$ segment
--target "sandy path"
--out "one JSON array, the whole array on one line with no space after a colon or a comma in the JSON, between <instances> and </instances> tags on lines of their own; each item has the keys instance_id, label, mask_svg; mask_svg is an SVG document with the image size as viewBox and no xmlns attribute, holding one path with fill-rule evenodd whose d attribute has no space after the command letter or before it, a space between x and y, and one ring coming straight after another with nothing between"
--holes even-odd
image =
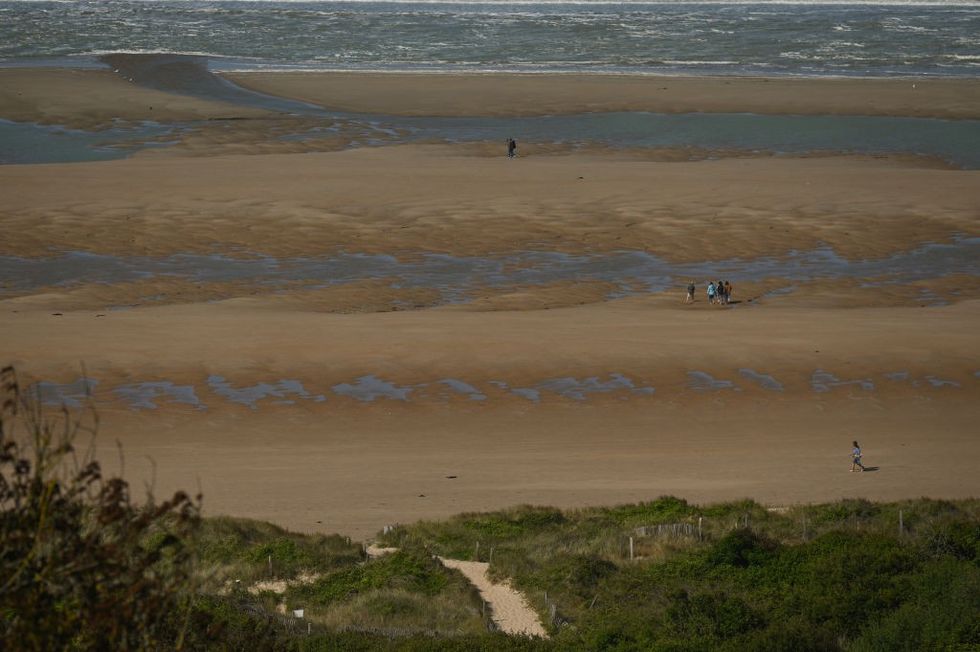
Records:
<instances>
[{"instance_id":1,"label":"sandy path","mask_svg":"<svg viewBox=\"0 0 980 652\"><path fill-rule=\"evenodd\" d=\"M491 618L506 634L549 637L534 611L529 605L523 594L511 587L508 582L494 583L488 576L489 563L466 561L439 557L439 561L446 567L460 571L478 590L481 596L491 606ZM369 558L376 559L399 551L394 547L380 547L373 543L365 549ZM303 582L308 578L301 576L298 581ZM286 584L283 582L283 589L277 592L284 592Z\"/></svg>"},{"instance_id":2,"label":"sandy path","mask_svg":"<svg viewBox=\"0 0 980 652\"><path fill-rule=\"evenodd\" d=\"M538 636L547 638L548 636L537 615L521 593L512 588L508 583L493 583L488 576L489 563L465 561L439 557L440 561L448 568L458 570L476 587L483 598L491 607L493 620L505 633L514 635Z\"/></svg>"}]
</instances>

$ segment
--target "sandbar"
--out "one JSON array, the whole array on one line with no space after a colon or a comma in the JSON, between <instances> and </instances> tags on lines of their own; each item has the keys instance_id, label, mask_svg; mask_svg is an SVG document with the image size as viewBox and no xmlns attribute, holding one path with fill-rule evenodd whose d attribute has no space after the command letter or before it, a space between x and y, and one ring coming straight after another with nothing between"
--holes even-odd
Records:
<instances>
[{"instance_id":1,"label":"sandbar","mask_svg":"<svg viewBox=\"0 0 980 652\"><path fill-rule=\"evenodd\" d=\"M540 74L457 74L321 72L237 72L224 75L241 86L269 94L315 103L334 109L354 112L420 116L479 116L572 114L590 112L643 111L667 113L705 112L818 115L858 115L963 118L980 118L980 82L976 79L886 79L742 77L687 77L628 75Z\"/></svg>"}]
</instances>

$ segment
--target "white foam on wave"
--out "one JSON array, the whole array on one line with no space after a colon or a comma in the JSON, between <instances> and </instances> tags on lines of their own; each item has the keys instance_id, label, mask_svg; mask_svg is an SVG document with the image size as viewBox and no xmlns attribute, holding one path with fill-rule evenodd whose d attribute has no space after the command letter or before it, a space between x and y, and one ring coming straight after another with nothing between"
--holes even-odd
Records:
<instances>
[{"instance_id":1,"label":"white foam on wave","mask_svg":"<svg viewBox=\"0 0 980 652\"><path fill-rule=\"evenodd\" d=\"M692 66L705 65L737 65L741 62L736 61L722 60L664 60L662 63L666 65Z\"/></svg>"},{"instance_id":2,"label":"white foam on wave","mask_svg":"<svg viewBox=\"0 0 980 652\"><path fill-rule=\"evenodd\" d=\"M195 57L205 57L209 59L219 59L263 61L264 59L257 57L218 54L204 51L183 51L160 48L150 48L148 49L131 49L93 50L80 53L70 54L66 56L79 57L98 57L112 55L165 55ZM17 1L36 1L34 0L14 0Z\"/></svg>"}]
</instances>

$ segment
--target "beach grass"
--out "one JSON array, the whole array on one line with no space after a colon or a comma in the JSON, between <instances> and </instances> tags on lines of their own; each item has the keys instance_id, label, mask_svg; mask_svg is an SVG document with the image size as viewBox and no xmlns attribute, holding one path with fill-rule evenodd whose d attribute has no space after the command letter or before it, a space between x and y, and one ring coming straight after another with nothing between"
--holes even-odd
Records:
<instances>
[{"instance_id":1,"label":"beach grass","mask_svg":"<svg viewBox=\"0 0 980 652\"><path fill-rule=\"evenodd\" d=\"M194 544L200 560L200 569L205 576L219 584L231 580L249 584L261 580L281 579L288 580L295 579L300 572L321 573L364 561L364 552L360 544L340 535L307 535L291 532L266 522L228 517L214 517L205 520L195 536Z\"/></svg>"}]
</instances>

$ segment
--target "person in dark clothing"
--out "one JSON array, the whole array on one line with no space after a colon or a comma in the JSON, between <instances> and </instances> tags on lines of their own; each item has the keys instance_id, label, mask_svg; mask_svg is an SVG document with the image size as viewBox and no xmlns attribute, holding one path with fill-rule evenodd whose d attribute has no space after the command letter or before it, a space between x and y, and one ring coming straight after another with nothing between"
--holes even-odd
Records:
<instances>
[{"instance_id":1,"label":"person in dark clothing","mask_svg":"<svg viewBox=\"0 0 980 652\"><path fill-rule=\"evenodd\" d=\"M507 154L509 158L515 158L516 156L517 144L515 139L509 137L507 144L507 150L508 154Z\"/></svg>"}]
</instances>

